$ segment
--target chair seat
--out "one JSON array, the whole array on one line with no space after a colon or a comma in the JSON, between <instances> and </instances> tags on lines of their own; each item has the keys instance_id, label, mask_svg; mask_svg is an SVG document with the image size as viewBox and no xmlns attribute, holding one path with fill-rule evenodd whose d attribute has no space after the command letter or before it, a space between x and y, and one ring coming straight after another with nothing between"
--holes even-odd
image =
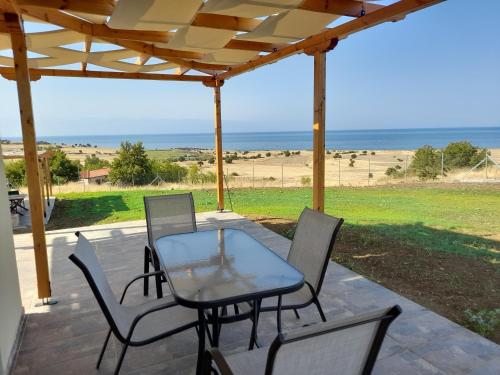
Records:
<instances>
[{"instance_id":1,"label":"chair seat","mask_svg":"<svg viewBox=\"0 0 500 375\"><path fill-rule=\"evenodd\" d=\"M282 307L293 306L297 306L305 304L310 302L313 298L312 294L309 287L305 284L302 288L295 292L286 294L282 296ZM273 297L271 298L267 298L262 301L261 310L272 310L277 309L278 303L278 297Z\"/></svg>"},{"instance_id":2,"label":"chair seat","mask_svg":"<svg viewBox=\"0 0 500 375\"><path fill-rule=\"evenodd\" d=\"M135 328L132 338L132 342L141 342L162 334L169 331L194 322L199 321L196 309L189 309L178 305L170 308L160 310L149 314L141 319ZM118 328L124 337L126 337L135 317L140 314L157 306L174 301L172 296L167 296L161 299L157 299L138 305L130 306L122 305L122 310L120 315L121 319L117 322Z\"/></svg>"},{"instance_id":3,"label":"chair seat","mask_svg":"<svg viewBox=\"0 0 500 375\"><path fill-rule=\"evenodd\" d=\"M268 348L262 348L243 352L232 355L225 357L225 359L234 374L242 375L246 374L259 375L264 375L266 366L268 352Z\"/></svg>"}]
</instances>

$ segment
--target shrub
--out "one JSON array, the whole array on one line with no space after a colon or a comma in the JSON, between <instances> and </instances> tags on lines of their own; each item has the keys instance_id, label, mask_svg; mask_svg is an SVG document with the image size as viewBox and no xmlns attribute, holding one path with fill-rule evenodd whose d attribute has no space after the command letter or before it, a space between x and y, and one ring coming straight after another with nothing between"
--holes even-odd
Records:
<instances>
[{"instance_id":1,"label":"shrub","mask_svg":"<svg viewBox=\"0 0 500 375\"><path fill-rule=\"evenodd\" d=\"M240 175L236 172L232 172L230 175L234 177L238 176Z\"/></svg>"},{"instance_id":2,"label":"shrub","mask_svg":"<svg viewBox=\"0 0 500 375\"><path fill-rule=\"evenodd\" d=\"M210 164L214 164L215 163L215 159L212 155L208 160L209 165Z\"/></svg>"},{"instance_id":3,"label":"shrub","mask_svg":"<svg viewBox=\"0 0 500 375\"><path fill-rule=\"evenodd\" d=\"M301 176L301 184L304 186L309 186L311 183L311 178L307 176L303 176L302 178Z\"/></svg>"},{"instance_id":4,"label":"shrub","mask_svg":"<svg viewBox=\"0 0 500 375\"><path fill-rule=\"evenodd\" d=\"M233 160L233 157L229 155L228 155L224 157L224 161L228 164L232 164Z\"/></svg>"},{"instance_id":5,"label":"shrub","mask_svg":"<svg viewBox=\"0 0 500 375\"><path fill-rule=\"evenodd\" d=\"M114 159L111 166L111 170L109 174L109 179L113 184L132 185L140 185L148 183L152 180L153 176L152 165L150 160L147 155L141 141L134 144L127 141L121 143L120 149L118 152L118 157Z\"/></svg>"},{"instance_id":6,"label":"shrub","mask_svg":"<svg viewBox=\"0 0 500 375\"><path fill-rule=\"evenodd\" d=\"M25 164L24 160L15 160L17 161L5 162L5 174L8 181L13 187L17 188L26 185L26 173Z\"/></svg>"},{"instance_id":7,"label":"shrub","mask_svg":"<svg viewBox=\"0 0 500 375\"><path fill-rule=\"evenodd\" d=\"M247 155L249 152L250 151L243 151L243 155Z\"/></svg>"},{"instance_id":8,"label":"shrub","mask_svg":"<svg viewBox=\"0 0 500 375\"><path fill-rule=\"evenodd\" d=\"M449 143L443 151L444 155L444 159L447 167L451 168L455 168L472 167L478 163L486 157L486 150L484 149L480 150L480 149L474 146L468 141L462 141L460 142Z\"/></svg>"},{"instance_id":9,"label":"shrub","mask_svg":"<svg viewBox=\"0 0 500 375\"><path fill-rule=\"evenodd\" d=\"M342 155L340 153L336 152L333 157L335 159L342 159Z\"/></svg>"},{"instance_id":10,"label":"shrub","mask_svg":"<svg viewBox=\"0 0 500 375\"><path fill-rule=\"evenodd\" d=\"M441 160L440 155L436 149L428 145L426 145L416 150L415 154L413 157L410 167L413 172L417 175L419 179L423 180L430 179L435 179L440 172L441 166Z\"/></svg>"},{"instance_id":11,"label":"shrub","mask_svg":"<svg viewBox=\"0 0 500 375\"><path fill-rule=\"evenodd\" d=\"M355 161L354 159L350 159L349 162L349 167L354 167Z\"/></svg>"},{"instance_id":12,"label":"shrub","mask_svg":"<svg viewBox=\"0 0 500 375\"><path fill-rule=\"evenodd\" d=\"M351 159L353 159L357 158L357 154L351 154L350 158L351 156Z\"/></svg>"},{"instance_id":13,"label":"shrub","mask_svg":"<svg viewBox=\"0 0 500 375\"><path fill-rule=\"evenodd\" d=\"M98 158L97 156L93 154L94 155L88 156L87 155L84 161L83 170L94 170L102 168L109 167L110 163L106 160Z\"/></svg>"},{"instance_id":14,"label":"shrub","mask_svg":"<svg viewBox=\"0 0 500 375\"><path fill-rule=\"evenodd\" d=\"M291 154L289 150L285 150L283 153L285 157L289 157Z\"/></svg>"},{"instance_id":15,"label":"shrub","mask_svg":"<svg viewBox=\"0 0 500 375\"><path fill-rule=\"evenodd\" d=\"M468 309L464 311L467 320L471 328L478 333L483 336L488 336L494 332L496 328L500 326L500 308L492 310L472 310Z\"/></svg>"},{"instance_id":16,"label":"shrub","mask_svg":"<svg viewBox=\"0 0 500 375\"><path fill-rule=\"evenodd\" d=\"M78 161L74 161L70 160L64 152L58 149L53 152L53 156L50 158L49 163L50 171L52 175L52 180L60 182L65 183L69 181L79 181L79 168L80 164Z\"/></svg>"},{"instance_id":17,"label":"shrub","mask_svg":"<svg viewBox=\"0 0 500 375\"><path fill-rule=\"evenodd\" d=\"M267 157L271 157L271 152L266 152L265 156Z\"/></svg>"},{"instance_id":18,"label":"shrub","mask_svg":"<svg viewBox=\"0 0 500 375\"><path fill-rule=\"evenodd\" d=\"M179 182L185 179L188 172L187 168L181 166L176 164L169 161L163 160L154 159L150 161L151 165L152 173L155 176L159 176L163 181L168 182Z\"/></svg>"},{"instance_id":19,"label":"shrub","mask_svg":"<svg viewBox=\"0 0 500 375\"><path fill-rule=\"evenodd\" d=\"M375 151L373 151L369 154L374 155L376 154Z\"/></svg>"},{"instance_id":20,"label":"shrub","mask_svg":"<svg viewBox=\"0 0 500 375\"><path fill-rule=\"evenodd\" d=\"M331 152L332 151L328 150L327 149L326 154L330 155L328 154L331 154Z\"/></svg>"},{"instance_id":21,"label":"shrub","mask_svg":"<svg viewBox=\"0 0 500 375\"><path fill-rule=\"evenodd\" d=\"M385 175L389 177L398 178L402 177L404 174L404 173L399 171L396 167L399 167L397 166L395 167L390 167L386 169Z\"/></svg>"},{"instance_id":22,"label":"shrub","mask_svg":"<svg viewBox=\"0 0 500 375\"><path fill-rule=\"evenodd\" d=\"M368 176L368 178L371 178L369 179L373 178L373 173L369 173Z\"/></svg>"}]
</instances>

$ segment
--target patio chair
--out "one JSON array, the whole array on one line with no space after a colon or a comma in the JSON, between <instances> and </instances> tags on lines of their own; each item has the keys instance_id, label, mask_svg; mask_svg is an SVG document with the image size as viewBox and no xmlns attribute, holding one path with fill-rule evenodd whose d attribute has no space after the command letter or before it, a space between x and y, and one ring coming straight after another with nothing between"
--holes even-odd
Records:
<instances>
[{"instance_id":1,"label":"patio chair","mask_svg":"<svg viewBox=\"0 0 500 375\"><path fill-rule=\"evenodd\" d=\"M343 218L336 218L317 211L305 208L301 214L298 223L288 256L287 261L298 269L304 274L305 282L304 286L298 291L271 299L264 300L260 311L277 311L277 320L278 332L281 332L281 310L294 310L295 316L299 319L298 309L304 308L314 303L317 308L323 322L327 321L318 298L337 235L343 222Z\"/></svg>"},{"instance_id":2,"label":"patio chair","mask_svg":"<svg viewBox=\"0 0 500 375\"><path fill-rule=\"evenodd\" d=\"M80 268L89 284L110 327L106 337L95 368L99 368L110 337L111 333L123 344L119 359L115 368L114 375L119 373L124 357L129 346L143 346L191 328L198 328L198 317L196 311L192 309L186 309L180 306L170 298L156 299L136 306L127 306L122 304L128 289L135 281L157 275L158 271L137 276L126 285L118 302L113 293L96 255L92 244L81 234L77 232L78 241L74 252L69 256L70 260Z\"/></svg>"},{"instance_id":3,"label":"patio chair","mask_svg":"<svg viewBox=\"0 0 500 375\"><path fill-rule=\"evenodd\" d=\"M194 204L192 193L177 194L154 196L145 196L144 199L148 238L148 243L145 247L144 252L144 273L148 273L150 262L153 266L155 271L160 271L160 266L158 257L154 247L155 240L161 237L168 235L193 232L197 231ZM161 272L155 276L157 295L160 299L163 295L161 283L166 281L165 277ZM144 296L147 296L149 291L149 280L144 278Z\"/></svg>"},{"instance_id":4,"label":"patio chair","mask_svg":"<svg viewBox=\"0 0 500 375\"><path fill-rule=\"evenodd\" d=\"M235 354L225 358L216 348L206 351L204 366L204 374L217 373L224 375L265 374L288 375L303 374L314 375L337 374L347 375L370 374L374 366L388 327L401 312L401 308L397 305L389 309L385 309L354 317L346 318L324 323L320 323L283 334L279 334L268 349L259 349Z\"/></svg>"}]
</instances>

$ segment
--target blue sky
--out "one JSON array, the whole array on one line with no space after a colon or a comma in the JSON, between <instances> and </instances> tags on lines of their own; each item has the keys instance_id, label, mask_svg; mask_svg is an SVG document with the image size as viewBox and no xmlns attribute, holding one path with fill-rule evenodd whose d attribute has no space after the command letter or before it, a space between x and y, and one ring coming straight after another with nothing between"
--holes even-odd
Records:
<instances>
[{"instance_id":1,"label":"blue sky","mask_svg":"<svg viewBox=\"0 0 500 375\"><path fill-rule=\"evenodd\" d=\"M327 76L327 129L359 129L435 127L500 126L500 21L500 0L482 0L480 12L471 12L470 0L450 0L409 16L401 22L384 24L352 36L342 42L328 55ZM196 83L161 82L43 77L32 85L37 135L117 134L212 132L213 110L212 90ZM299 55L229 80L222 89L223 129L230 132L309 130L312 122L313 59L304 55ZM0 136L19 136L20 131L17 96L14 82L0 79Z\"/></svg>"}]
</instances>

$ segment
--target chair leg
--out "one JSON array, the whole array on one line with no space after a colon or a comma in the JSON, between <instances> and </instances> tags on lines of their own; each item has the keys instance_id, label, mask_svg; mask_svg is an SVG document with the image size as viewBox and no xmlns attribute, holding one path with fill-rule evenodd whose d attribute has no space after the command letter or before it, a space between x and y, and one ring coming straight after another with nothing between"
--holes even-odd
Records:
<instances>
[{"instance_id":1,"label":"chair leg","mask_svg":"<svg viewBox=\"0 0 500 375\"><path fill-rule=\"evenodd\" d=\"M317 308L321 318L323 322L325 322L327 321L324 313L320 304L319 300L316 295L314 298L314 302Z\"/></svg>"},{"instance_id":2,"label":"chair leg","mask_svg":"<svg viewBox=\"0 0 500 375\"><path fill-rule=\"evenodd\" d=\"M297 319L300 319L300 316L297 309L293 309L294 312Z\"/></svg>"},{"instance_id":3,"label":"chair leg","mask_svg":"<svg viewBox=\"0 0 500 375\"><path fill-rule=\"evenodd\" d=\"M114 372L114 375L118 375L125 355L128 348L129 344L127 341L123 346L119 359Z\"/></svg>"},{"instance_id":4,"label":"chair leg","mask_svg":"<svg viewBox=\"0 0 500 375\"><path fill-rule=\"evenodd\" d=\"M157 274L156 276L155 274L155 281L157 294L157 298L159 299L163 297L162 282L162 276L161 274ZM159 260L155 252L152 252L151 257L153 265L155 271L159 271L160 269Z\"/></svg>"},{"instance_id":5,"label":"chair leg","mask_svg":"<svg viewBox=\"0 0 500 375\"><path fill-rule=\"evenodd\" d=\"M151 257L148 247L145 247L144 250L144 274L148 273L149 271L150 255ZM149 279L150 278L146 277L144 279L144 290L143 292L144 296L148 296L149 292Z\"/></svg>"},{"instance_id":6,"label":"chair leg","mask_svg":"<svg viewBox=\"0 0 500 375\"><path fill-rule=\"evenodd\" d=\"M112 331L109 329L102 348L97 362L96 369L99 369L101 362L107 346Z\"/></svg>"}]
</instances>

